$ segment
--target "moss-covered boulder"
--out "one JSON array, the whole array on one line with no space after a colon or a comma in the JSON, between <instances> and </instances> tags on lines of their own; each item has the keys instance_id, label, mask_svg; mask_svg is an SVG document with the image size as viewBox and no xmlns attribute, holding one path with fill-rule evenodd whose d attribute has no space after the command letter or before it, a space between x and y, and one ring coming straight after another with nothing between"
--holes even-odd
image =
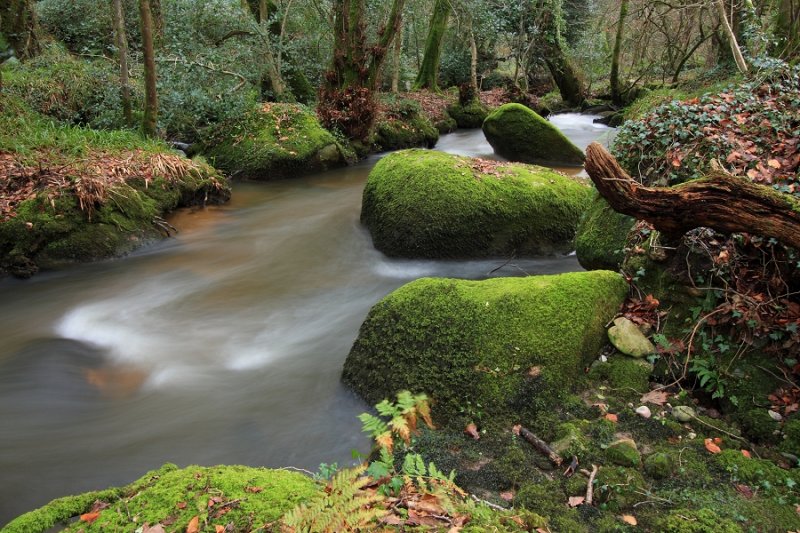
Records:
<instances>
[{"instance_id":1,"label":"moss-covered boulder","mask_svg":"<svg viewBox=\"0 0 800 533\"><path fill-rule=\"evenodd\" d=\"M637 448L636 443L632 440L627 438L618 440L610 444L606 450L606 459L612 463L625 467L638 467L641 463L641 455Z\"/></svg>"},{"instance_id":2,"label":"moss-covered boulder","mask_svg":"<svg viewBox=\"0 0 800 533\"><path fill-rule=\"evenodd\" d=\"M584 159L584 153L576 146L556 127L529 108L521 104L510 103L502 106L488 115L483 124L484 134L496 153L511 160L529 163L575 166L582 166Z\"/></svg>"},{"instance_id":3,"label":"moss-covered boulder","mask_svg":"<svg viewBox=\"0 0 800 533\"><path fill-rule=\"evenodd\" d=\"M628 235L635 221L632 217L618 213L595 191L591 201L578 226L575 242L576 255L581 266L588 270L600 269L609 270L618 270L625 257L625 247Z\"/></svg>"},{"instance_id":4,"label":"moss-covered boulder","mask_svg":"<svg viewBox=\"0 0 800 533\"><path fill-rule=\"evenodd\" d=\"M584 369L604 342L603 326L614 315L627 292L627 284L620 275L605 270L556 275L474 281L423 278L401 287L374 306L365 320L344 365L343 380L369 403L375 403L404 389L426 391L436 403L434 413L440 421L457 425L470 416L469 407L479 404L483 416L511 414L517 419L551 408L581 381Z\"/></svg>"},{"instance_id":5,"label":"moss-covered boulder","mask_svg":"<svg viewBox=\"0 0 800 533\"><path fill-rule=\"evenodd\" d=\"M299 504L311 498L318 490L318 486L306 476L283 470L271 470L241 466L189 467L179 469L173 465L166 465L160 469L149 473L126 487L89 493L57 499L43 507L20 516L3 528L3 533L40 533L60 524L66 527L62 530L93 532L141 530L143 525L154 527L160 524L169 531L187 531L189 523L197 516L199 524L208 524L202 530L214 531L217 525L226 528L228 524L233 524L233 531L250 531L275 521ZM83 520L69 523L70 519L91 512L99 513L93 520Z\"/></svg>"},{"instance_id":6,"label":"moss-covered boulder","mask_svg":"<svg viewBox=\"0 0 800 533\"><path fill-rule=\"evenodd\" d=\"M371 233L375 247L388 255L398 257L450 258L487 257L514 254L521 256L570 251L579 217L589 198L590 189L582 183L544 168L479 160L432 151L410 150L391 154L380 161L371 172L364 190L361 219Z\"/></svg>"},{"instance_id":7,"label":"moss-covered boulder","mask_svg":"<svg viewBox=\"0 0 800 533\"><path fill-rule=\"evenodd\" d=\"M300 174L343 166L347 163L346 150L341 146L333 135L321 126L313 110L301 104L277 103L267 103L245 115L219 124L205 135L201 149L215 166L237 177L249 179L267 180L285 178Z\"/></svg>"},{"instance_id":8,"label":"moss-covered boulder","mask_svg":"<svg viewBox=\"0 0 800 533\"><path fill-rule=\"evenodd\" d=\"M447 112L455 121L459 128L472 129L481 127L489 112L489 108L481 103L479 99L475 98L464 106L459 101L447 107Z\"/></svg>"},{"instance_id":9,"label":"moss-covered boulder","mask_svg":"<svg viewBox=\"0 0 800 533\"><path fill-rule=\"evenodd\" d=\"M423 112L419 103L409 99L403 99L385 103L386 109L377 117L373 142L377 151L385 151L416 147L423 147L432 148L438 142L440 130L433 123Z\"/></svg>"}]
</instances>

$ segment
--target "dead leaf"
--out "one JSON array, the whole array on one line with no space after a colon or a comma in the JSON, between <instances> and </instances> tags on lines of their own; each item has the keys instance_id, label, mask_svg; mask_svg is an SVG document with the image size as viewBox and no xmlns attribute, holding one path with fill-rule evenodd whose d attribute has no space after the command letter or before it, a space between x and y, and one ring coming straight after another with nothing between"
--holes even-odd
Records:
<instances>
[{"instance_id":1,"label":"dead leaf","mask_svg":"<svg viewBox=\"0 0 800 533\"><path fill-rule=\"evenodd\" d=\"M142 531L142 533L166 533L166 531L163 526L163 525L159 523L152 526L144 525Z\"/></svg>"},{"instance_id":2,"label":"dead leaf","mask_svg":"<svg viewBox=\"0 0 800 533\"><path fill-rule=\"evenodd\" d=\"M666 391L653 390L645 394L640 398L640 402L645 403L649 403L661 406L665 405L668 400L670 396Z\"/></svg>"},{"instance_id":3,"label":"dead leaf","mask_svg":"<svg viewBox=\"0 0 800 533\"><path fill-rule=\"evenodd\" d=\"M704 445L707 450L708 451L713 454L718 454L722 451L720 447L716 444L710 438L706 438L704 441Z\"/></svg>"},{"instance_id":4,"label":"dead leaf","mask_svg":"<svg viewBox=\"0 0 800 533\"><path fill-rule=\"evenodd\" d=\"M512 433L517 436L521 435L520 434L520 431L522 427L520 424L519 424L512 426Z\"/></svg>"},{"instance_id":5,"label":"dead leaf","mask_svg":"<svg viewBox=\"0 0 800 533\"><path fill-rule=\"evenodd\" d=\"M90 524L92 523L99 518L100 513L98 512L89 512L91 513L87 513L80 515L80 521Z\"/></svg>"},{"instance_id":6,"label":"dead leaf","mask_svg":"<svg viewBox=\"0 0 800 533\"><path fill-rule=\"evenodd\" d=\"M249 493L259 493L263 491L264 489L260 487L254 486L247 486L246 488L245 486L245 491Z\"/></svg>"},{"instance_id":7,"label":"dead leaf","mask_svg":"<svg viewBox=\"0 0 800 533\"><path fill-rule=\"evenodd\" d=\"M178 502L177 501L176 506L178 509L184 509L187 507L187 503L185 502Z\"/></svg>"},{"instance_id":8,"label":"dead leaf","mask_svg":"<svg viewBox=\"0 0 800 533\"><path fill-rule=\"evenodd\" d=\"M472 423L470 423L466 426L465 431L465 433L469 434L473 439L478 440L480 439L480 435L477 428L476 424Z\"/></svg>"},{"instance_id":9,"label":"dead leaf","mask_svg":"<svg viewBox=\"0 0 800 533\"><path fill-rule=\"evenodd\" d=\"M215 533L225 533L225 527L221 525L215 525Z\"/></svg>"},{"instance_id":10,"label":"dead leaf","mask_svg":"<svg viewBox=\"0 0 800 533\"><path fill-rule=\"evenodd\" d=\"M769 159L767 163L769 166L775 169L780 169L782 166L780 162L778 160L774 159Z\"/></svg>"},{"instance_id":11,"label":"dead leaf","mask_svg":"<svg viewBox=\"0 0 800 533\"><path fill-rule=\"evenodd\" d=\"M638 522L636 518L632 515L622 515L621 517L622 521L629 525L634 526L638 525Z\"/></svg>"},{"instance_id":12,"label":"dead leaf","mask_svg":"<svg viewBox=\"0 0 800 533\"><path fill-rule=\"evenodd\" d=\"M736 484L735 488L743 497L747 499L751 499L754 497L754 493L750 487L746 485L742 484Z\"/></svg>"},{"instance_id":13,"label":"dead leaf","mask_svg":"<svg viewBox=\"0 0 800 533\"><path fill-rule=\"evenodd\" d=\"M574 497L569 497L568 502L569 507L573 508L583 504L585 500L585 496L572 496Z\"/></svg>"},{"instance_id":14,"label":"dead leaf","mask_svg":"<svg viewBox=\"0 0 800 533\"><path fill-rule=\"evenodd\" d=\"M500 498L507 502L509 502L513 501L514 497L514 492L512 491L508 491L504 492L500 492Z\"/></svg>"},{"instance_id":15,"label":"dead leaf","mask_svg":"<svg viewBox=\"0 0 800 533\"><path fill-rule=\"evenodd\" d=\"M531 377L536 378L540 376L542 371L542 367L540 366L534 366L529 369L528 374Z\"/></svg>"},{"instance_id":16,"label":"dead leaf","mask_svg":"<svg viewBox=\"0 0 800 533\"><path fill-rule=\"evenodd\" d=\"M186 533L199 533L199 516L194 516L190 521L187 526L186 531Z\"/></svg>"},{"instance_id":17,"label":"dead leaf","mask_svg":"<svg viewBox=\"0 0 800 533\"><path fill-rule=\"evenodd\" d=\"M748 450L742 449L741 451L742 455L748 458L751 458L751 454Z\"/></svg>"},{"instance_id":18,"label":"dead leaf","mask_svg":"<svg viewBox=\"0 0 800 533\"><path fill-rule=\"evenodd\" d=\"M618 416L615 414L611 413L607 413L604 417L605 419L610 421L613 423L617 423L618 421Z\"/></svg>"}]
</instances>

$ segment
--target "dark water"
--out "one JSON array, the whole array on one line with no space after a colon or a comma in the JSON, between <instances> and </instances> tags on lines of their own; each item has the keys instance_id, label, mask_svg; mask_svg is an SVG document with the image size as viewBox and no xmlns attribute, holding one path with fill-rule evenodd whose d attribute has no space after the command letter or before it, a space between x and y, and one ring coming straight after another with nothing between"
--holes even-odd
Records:
<instances>
[{"instance_id":1,"label":"dark water","mask_svg":"<svg viewBox=\"0 0 800 533\"><path fill-rule=\"evenodd\" d=\"M456 262L390 260L374 250L368 234L359 224L361 190L375 157L353 167L290 181L237 184L230 205L177 214L171 221L180 231L179 235L126 258L44 274L29 281L0 281L0 524L55 497L127 483L166 462L210 465L222 463L276 467L293 466L315 470L321 462L349 464L351 449L368 450L355 416L368 407L341 386L338 373L369 307L393 289L420 276L485 278L505 260ZM576 260L570 256L511 262L491 275L543 274L579 270ZM436 149L463 154L489 156L492 151L478 129L444 136ZM581 146L607 131L576 115L556 119Z\"/></svg>"}]
</instances>

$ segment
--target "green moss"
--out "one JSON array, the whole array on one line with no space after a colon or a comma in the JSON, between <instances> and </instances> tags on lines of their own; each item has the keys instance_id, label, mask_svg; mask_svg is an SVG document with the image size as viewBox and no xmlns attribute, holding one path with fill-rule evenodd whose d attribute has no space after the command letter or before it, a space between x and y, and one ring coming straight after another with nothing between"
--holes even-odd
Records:
<instances>
[{"instance_id":1,"label":"green moss","mask_svg":"<svg viewBox=\"0 0 800 533\"><path fill-rule=\"evenodd\" d=\"M550 408L576 386L585 366L602 344L602 329L627 293L627 285L619 275L604 270L559 275L468 281L448 279L421 279L401 287L374 306L367 317L344 365L343 380L371 404L405 389L425 391L432 396L436 404L435 414L440 420L456 425L464 420L458 415L469 405L480 404L484 416L492 417L505 413L523 419L525 413L532 415Z\"/></svg>"},{"instance_id":2,"label":"green moss","mask_svg":"<svg viewBox=\"0 0 800 533\"><path fill-rule=\"evenodd\" d=\"M361 219L371 232L376 248L390 256L440 258L488 257L514 254L519 257L570 250L579 217L588 200L589 188L576 181L546 169L516 164L500 164L495 168L484 171L485 166L469 158L432 151L410 150L391 154L380 161L371 172L364 190Z\"/></svg>"},{"instance_id":3,"label":"green moss","mask_svg":"<svg viewBox=\"0 0 800 533\"><path fill-rule=\"evenodd\" d=\"M651 478L658 479L662 479L670 477L674 471L675 465L671 455L664 452L657 452L650 455L645 459L644 464L645 471Z\"/></svg>"},{"instance_id":4,"label":"green moss","mask_svg":"<svg viewBox=\"0 0 800 533\"><path fill-rule=\"evenodd\" d=\"M784 431L785 438L781 444L781 449L789 453L800 455L800 418L795 418L788 421L784 424L783 433Z\"/></svg>"},{"instance_id":5,"label":"green moss","mask_svg":"<svg viewBox=\"0 0 800 533\"><path fill-rule=\"evenodd\" d=\"M55 523L88 511L96 498L110 504L93 523L76 522L67 527L65 531L132 531L142 524L168 523L182 532L194 516L199 516L201 523L208 523L211 531L214 525L234 524L235 531L246 530L276 521L285 513L318 492L318 487L311 479L293 472L238 466L199 467L191 466L180 470L170 467L149 474L125 488L78 496L55 501L40 509L22 516L10 523L4 531L32 533L43 531ZM208 505L211 498L220 498L216 504ZM224 506L225 502L237 501L234 505Z\"/></svg>"},{"instance_id":6,"label":"green moss","mask_svg":"<svg viewBox=\"0 0 800 533\"><path fill-rule=\"evenodd\" d=\"M758 443L774 443L777 439L775 433L779 428L778 423L770 416L766 407L747 410L739 413L738 418L740 425L745 436L752 441Z\"/></svg>"},{"instance_id":7,"label":"green moss","mask_svg":"<svg viewBox=\"0 0 800 533\"><path fill-rule=\"evenodd\" d=\"M374 143L380 152L421 146L431 148L435 145L439 138L439 131L428 118L419 113L414 113L408 116L393 118L385 118L378 123L375 134Z\"/></svg>"},{"instance_id":8,"label":"green moss","mask_svg":"<svg viewBox=\"0 0 800 533\"><path fill-rule=\"evenodd\" d=\"M633 442L628 439L624 439L610 444L606 450L606 459L614 464L625 467L637 467L641 465L641 455Z\"/></svg>"},{"instance_id":9,"label":"green moss","mask_svg":"<svg viewBox=\"0 0 800 533\"><path fill-rule=\"evenodd\" d=\"M476 98L467 105L463 106L457 102L451 105L447 108L447 112L455 121L459 128L480 128L489 113L489 109Z\"/></svg>"},{"instance_id":10,"label":"green moss","mask_svg":"<svg viewBox=\"0 0 800 533\"><path fill-rule=\"evenodd\" d=\"M619 270L625 256L625 248L627 237L635 221L632 217L614 211L605 199L595 191L591 202L578 225L575 242L576 254L581 266L588 270L598 269L613 270Z\"/></svg>"},{"instance_id":11,"label":"green moss","mask_svg":"<svg viewBox=\"0 0 800 533\"><path fill-rule=\"evenodd\" d=\"M658 521L657 530L666 533L738 533L744 531L741 527L731 520L723 519L712 510L705 508L704 509L694 510L681 509L672 511L665 517Z\"/></svg>"},{"instance_id":12,"label":"green moss","mask_svg":"<svg viewBox=\"0 0 800 533\"><path fill-rule=\"evenodd\" d=\"M718 466L728 473L733 480L757 485L765 483L773 487L794 486L800 482L800 470L784 470L768 460L746 457L737 449L727 449L716 455L715 460Z\"/></svg>"},{"instance_id":13,"label":"green moss","mask_svg":"<svg viewBox=\"0 0 800 533\"><path fill-rule=\"evenodd\" d=\"M570 165L578 166L582 165L584 158L583 152L564 136L556 127L523 104L506 104L489 114L483 124L483 130L487 139L497 153L511 160L529 163Z\"/></svg>"},{"instance_id":14,"label":"green moss","mask_svg":"<svg viewBox=\"0 0 800 533\"><path fill-rule=\"evenodd\" d=\"M551 443L551 448L564 458L567 459L576 456L580 458L584 457L590 449L591 444L584 431L588 426L588 421L579 421L560 424L556 431L556 440Z\"/></svg>"},{"instance_id":15,"label":"green moss","mask_svg":"<svg viewBox=\"0 0 800 533\"><path fill-rule=\"evenodd\" d=\"M588 377L594 381L605 381L614 392L614 397L623 400L633 400L649 390L649 379L652 372L652 365L644 360L636 359L619 354L613 354L606 363L596 362L592 366Z\"/></svg>"},{"instance_id":16,"label":"green moss","mask_svg":"<svg viewBox=\"0 0 800 533\"><path fill-rule=\"evenodd\" d=\"M599 469L596 478L595 493L597 500L601 507L615 512L631 509L634 505L647 499L646 485L642 476L637 470L630 468L604 466Z\"/></svg>"},{"instance_id":17,"label":"green moss","mask_svg":"<svg viewBox=\"0 0 800 533\"><path fill-rule=\"evenodd\" d=\"M287 177L306 172L331 168L345 164L345 159L335 137L321 126L312 110L301 104L271 103L244 116L220 124L207 134L202 143L204 152L214 166L242 178L267 180Z\"/></svg>"}]
</instances>

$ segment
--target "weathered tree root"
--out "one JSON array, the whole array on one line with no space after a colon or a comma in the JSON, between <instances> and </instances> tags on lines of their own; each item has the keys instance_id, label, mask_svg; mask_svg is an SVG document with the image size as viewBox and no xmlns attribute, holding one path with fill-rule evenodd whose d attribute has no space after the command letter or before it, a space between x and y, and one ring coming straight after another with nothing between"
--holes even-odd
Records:
<instances>
[{"instance_id":1,"label":"weathered tree root","mask_svg":"<svg viewBox=\"0 0 800 533\"><path fill-rule=\"evenodd\" d=\"M712 171L707 177L671 187L646 187L633 180L620 166L613 156L597 143L593 143L587 148L585 168L600 193L616 211L649 222L658 230L672 238L681 236L689 230L699 227L707 227L723 233L745 232L773 238L791 247L800 248L800 203L791 196L722 171Z\"/></svg>"}]
</instances>

